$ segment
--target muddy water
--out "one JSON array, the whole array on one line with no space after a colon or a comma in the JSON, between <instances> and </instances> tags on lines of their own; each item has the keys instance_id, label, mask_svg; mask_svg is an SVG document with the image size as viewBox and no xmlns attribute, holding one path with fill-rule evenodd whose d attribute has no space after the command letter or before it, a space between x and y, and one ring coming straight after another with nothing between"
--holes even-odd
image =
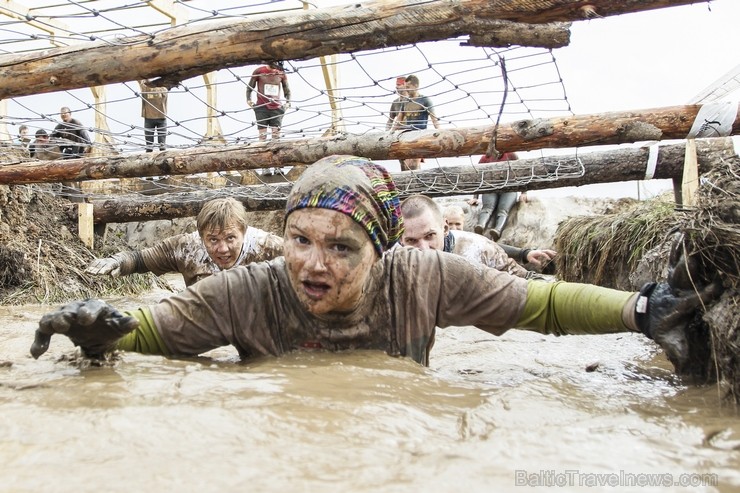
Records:
<instances>
[{"instance_id":1,"label":"muddy water","mask_svg":"<svg viewBox=\"0 0 740 493\"><path fill-rule=\"evenodd\" d=\"M114 367L82 369L62 358L75 352L66 338L54 336L51 351L35 361L27 354L37 319L50 307L0 307L0 492L120 492L203 491L358 492L625 491L740 491L740 413L734 408L720 405L716 388L685 388L673 379L663 357L637 335L550 338L514 330L499 339L471 327L440 330L430 369L374 352L336 354L301 353L238 365L235 352L228 347L188 361L126 353ZM132 308L147 300L111 300L117 307Z\"/></svg>"}]
</instances>

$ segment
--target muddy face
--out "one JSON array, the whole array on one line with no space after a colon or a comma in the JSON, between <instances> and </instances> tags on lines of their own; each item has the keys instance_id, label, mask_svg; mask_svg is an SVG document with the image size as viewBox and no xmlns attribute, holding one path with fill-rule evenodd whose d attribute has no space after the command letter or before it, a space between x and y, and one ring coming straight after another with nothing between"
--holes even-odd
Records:
<instances>
[{"instance_id":1,"label":"muddy face","mask_svg":"<svg viewBox=\"0 0 740 493\"><path fill-rule=\"evenodd\" d=\"M309 312L319 315L329 313L347 313L357 306L362 297L363 289L373 264L378 257L365 230L345 214L326 209L302 209L289 214L285 230L284 254L291 283L299 299Z\"/></svg>"},{"instance_id":2,"label":"muddy face","mask_svg":"<svg viewBox=\"0 0 740 493\"><path fill-rule=\"evenodd\" d=\"M205 248L211 259L223 270L233 267L239 257L244 240L244 232L240 226L228 224L223 230L217 229L207 229L201 233Z\"/></svg>"},{"instance_id":3,"label":"muddy face","mask_svg":"<svg viewBox=\"0 0 740 493\"><path fill-rule=\"evenodd\" d=\"M428 210L414 218L404 218L404 232L400 242L405 246L409 246L424 250L431 249L440 251L444 249L444 237L448 229L444 223L439 221L432 211Z\"/></svg>"}]
</instances>

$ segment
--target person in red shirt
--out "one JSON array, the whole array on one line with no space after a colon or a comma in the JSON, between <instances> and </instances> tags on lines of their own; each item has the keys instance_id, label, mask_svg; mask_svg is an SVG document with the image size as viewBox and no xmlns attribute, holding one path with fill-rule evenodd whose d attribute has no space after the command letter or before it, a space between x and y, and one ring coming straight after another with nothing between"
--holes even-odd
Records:
<instances>
[{"instance_id":1,"label":"person in red shirt","mask_svg":"<svg viewBox=\"0 0 740 493\"><path fill-rule=\"evenodd\" d=\"M290 92L287 77L284 71L282 61L271 61L266 65L260 66L253 72L246 91L247 104L254 109L259 135L259 140L264 142L267 138L267 128L272 127L272 140L279 139L283 115L290 104ZM251 93L256 90L257 95L256 104L251 100ZM286 102L280 102L281 87Z\"/></svg>"}]
</instances>

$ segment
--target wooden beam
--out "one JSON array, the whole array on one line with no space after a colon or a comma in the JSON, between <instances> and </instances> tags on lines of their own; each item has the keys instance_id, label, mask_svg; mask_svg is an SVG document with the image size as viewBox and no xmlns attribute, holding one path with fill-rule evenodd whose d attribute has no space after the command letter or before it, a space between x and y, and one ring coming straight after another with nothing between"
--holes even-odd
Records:
<instances>
[{"instance_id":1,"label":"wooden beam","mask_svg":"<svg viewBox=\"0 0 740 493\"><path fill-rule=\"evenodd\" d=\"M539 25L514 22L502 22L498 28L484 34L471 34L468 42L460 43L464 46L499 47L505 47L515 45L546 48L552 49L567 46L570 41L570 23L559 22Z\"/></svg>"},{"instance_id":2,"label":"wooden beam","mask_svg":"<svg viewBox=\"0 0 740 493\"><path fill-rule=\"evenodd\" d=\"M78 234L82 242L90 249L92 249L94 245L94 223L93 214L94 206L90 203L77 203Z\"/></svg>"},{"instance_id":3,"label":"wooden beam","mask_svg":"<svg viewBox=\"0 0 740 493\"><path fill-rule=\"evenodd\" d=\"M156 77L162 77L162 85L173 87L183 80L219 69L246 65L266 60L304 60L329 55L452 38L464 35L486 35L501 28L503 22L545 23L578 20L694 3L694 0L591 0L587 10L581 0L433 0L423 1L397 0L377 0L353 5L277 13L249 18L176 27L158 34L124 38L115 43L95 42L27 54L0 56L0 99Z\"/></svg>"},{"instance_id":4,"label":"wooden beam","mask_svg":"<svg viewBox=\"0 0 740 493\"><path fill-rule=\"evenodd\" d=\"M321 56L320 59L329 104L331 109L332 121L331 126L324 135L330 135L345 131L345 127L342 116L342 111L338 102L340 97L340 93L338 81L339 77L337 66L338 60L337 55Z\"/></svg>"},{"instance_id":5,"label":"wooden beam","mask_svg":"<svg viewBox=\"0 0 740 493\"><path fill-rule=\"evenodd\" d=\"M22 184L170 175L184 175L208 172L224 172L299 165L309 165L326 156L336 154L358 155L377 160L403 159L417 157L434 158L484 154L492 137L492 127L471 127L452 129L432 129L397 133L377 132L360 135L263 142L216 148L206 147L155 153L73 159L58 161L38 161L0 166L0 184ZM699 111L700 104L662 108L520 121L501 125L497 132L497 149L501 152L508 152L614 144L686 138ZM740 117L736 117L731 135L740 134Z\"/></svg>"},{"instance_id":6,"label":"wooden beam","mask_svg":"<svg viewBox=\"0 0 740 493\"><path fill-rule=\"evenodd\" d=\"M427 171L391 173L402 197L417 193L436 196L471 194L477 191L522 191L646 179L650 149L643 147L571 155L519 160L507 162L436 168ZM195 216L206 201L221 197L233 197L243 203L248 211L279 210L283 208L292 183L231 187L212 190L171 194L143 199L137 196L95 202L94 221L98 223L141 221ZM701 172L707 172L713 164L722 160L738 159L731 138L697 139L698 166ZM667 179L681 176L684 160L685 144L660 146L652 178ZM580 175L562 179L564 168L578 171ZM480 188L481 183L501 184L490 188Z\"/></svg>"},{"instance_id":7,"label":"wooden beam","mask_svg":"<svg viewBox=\"0 0 740 493\"><path fill-rule=\"evenodd\" d=\"M339 77L337 65L338 63L338 53L326 56L321 56L320 61L329 104L331 109L332 119L331 127L324 133L325 136L335 134L345 130L345 126L343 120L341 107L338 102L340 94L339 85ZM313 5L309 1L302 1L304 11L308 9Z\"/></svg>"}]
</instances>

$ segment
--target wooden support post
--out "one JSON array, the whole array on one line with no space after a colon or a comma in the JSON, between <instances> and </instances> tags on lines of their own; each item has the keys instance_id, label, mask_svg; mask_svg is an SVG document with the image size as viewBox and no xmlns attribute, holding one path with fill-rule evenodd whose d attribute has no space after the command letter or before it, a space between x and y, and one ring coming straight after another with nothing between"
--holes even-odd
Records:
<instances>
[{"instance_id":1,"label":"wooden support post","mask_svg":"<svg viewBox=\"0 0 740 493\"><path fill-rule=\"evenodd\" d=\"M206 132L204 136L204 142L211 144L226 144L220 124L217 118L217 107L218 103L217 98L217 72L212 72L202 75L206 89L207 108L206 111Z\"/></svg>"},{"instance_id":2,"label":"wooden support post","mask_svg":"<svg viewBox=\"0 0 740 493\"><path fill-rule=\"evenodd\" d=\"M7 125L5 118L7 115L7 100L0 100L0 142L12 142L13 136L9 133Z\"/></svg>"},{"instance_id":3,"label":"wooden support post","mask_svg":"<svg viewBox=\"0 0 740 493\"><path fill-rule=\"evenodd\" d=\"M93 204L87 203L78 203L78 234L83 243L91 250L94 246L94 229L93 208Z\"/></svg>"},{"instance_id":4,"label":"wooden support post","mask_svg":"<svg viewBox=\"0 0 740 493\"><path fill-rule=\"evenodd\" d=\"M687 207L692 207L695 203L695 196L699 183L699 179L697 159L696 143L695 139L687 139L684 160L683 174L681 188L682 206Z\"/></svg>"},{"instance_id":5,"label":"wooden support post","mask_svg":"<svg viewBox=\"0 0 740 493\"><path fill-rule=\"evenodd\" d=\"M332 119L331 127L327 130L327 134L334 135L344 131L344 126L341 109L338 103L339 98L338 79L338 56L335 54L320 57L320 61L331 109Z\"/></svg>"},{"instance_id":6,"label":"wooden support post","mask_svg":"<svg viewBox=\"0 0 740 493\"><path fill-rule=\"evenodd\" d=\"M338 57L337 53L320 57L320 61L332 115L332 120L331 127L326 131L324 135L335 135L341 131L345 131L341 111L338 102L339 95L338 74ZM302 1L304 11L308 9L314 4L308 1Z\"/></svg>"},{"instance_id":7,"label":"wooden support post","mask_svg":"<svg viewBox=\"0 0 740 493\"><path fill-rule=\"evenodd\" d=\"M118 155L118 152L108 124L107 113L107 99L105 86L94 86L90 88L95 101L95 126L96 130L94 139L94 143L91 154L94 156Z\"/></svg>"}]
</instances>

